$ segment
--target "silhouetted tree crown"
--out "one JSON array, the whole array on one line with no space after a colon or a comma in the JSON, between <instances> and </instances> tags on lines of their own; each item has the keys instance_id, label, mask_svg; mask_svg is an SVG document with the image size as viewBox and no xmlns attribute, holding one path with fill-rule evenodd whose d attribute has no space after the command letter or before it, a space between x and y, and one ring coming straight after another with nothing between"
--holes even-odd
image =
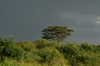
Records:
<instances>
[{"instance_id":1,"label":"silhouetted tree crown","mask_svg":"<svg viewBox=\"0 0 100 66\"><path fill-rule=\"evenodd\" d=\"M67 29L69 28L65 26L50 26L48 27L42 31L43 33L42 32L43 36L42 38L44 39L57 41L60 42L61 42L66 38L68 37L66 36L71 36L71 32L73 32L75 31L71 29Z\"/></svg>"}]
</instances>

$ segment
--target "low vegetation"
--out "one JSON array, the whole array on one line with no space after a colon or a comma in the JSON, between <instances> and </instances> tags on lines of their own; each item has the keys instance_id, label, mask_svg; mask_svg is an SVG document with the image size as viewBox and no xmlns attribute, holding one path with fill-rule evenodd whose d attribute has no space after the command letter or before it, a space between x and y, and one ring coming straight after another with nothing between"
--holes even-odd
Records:
<instances>
[{"instance_id":1,"label":"low vegetation","mask_svg":"<svg viewBox=\"0 0 100 66\"><path fill-rule=\"evenodd\" d=\"M54 41L50 41L43 39L37 39L39 40L35 41L32 43L29 41L22 41L15 43L17 42L14 42L12 37L9 37L9 41L8 39L7 41L5 37L1 38L0 39L0 66L100 66L100 45L96 46L92 44L84 43L80 44L80 45L73 42L74 43L70 43L62 44L59 42Z\"/></svg>"}]
</instances>

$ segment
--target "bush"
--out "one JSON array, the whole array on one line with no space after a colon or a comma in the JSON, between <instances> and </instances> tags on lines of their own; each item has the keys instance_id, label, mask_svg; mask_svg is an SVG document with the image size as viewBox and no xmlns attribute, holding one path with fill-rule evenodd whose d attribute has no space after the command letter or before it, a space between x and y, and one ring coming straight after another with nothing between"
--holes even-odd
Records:
<instances>
[{"instance_id":1,"label":"bush","mask_svg":"<svg viewBox=\"0 0 100 66\"><path fill-rule=\"evenodd\" d=\"M24 61L28 63L31 63L36 62L41 63L42 58L38 55L38 51L36 50L37 51L30 52L26 52L26 55L24 57Z\"/></svg>"},{"instance_id":2,"label":"bush","mask_svg":"<svg viewBox=\"0 0 100 66\"><path fill-rule=\"evenodd\" d=\"M53 60L53 58L60 58L61 56L61 55L57 49L53 48L50 48L46 47L42 49L38 52L38 54L41 58L42 56L42 62L47 62L45 61L49 62Z\"/></svg>"},{"instance_id":3,"label":"bush","mask_svg":"<svg viewBox=\"0 0 100 66\"><path fill-rule=\"evenodd\" d=\"M64 45L56 47L60 52L61 54L62 52L65 56L65 58L69 57L70 55L70 57L78 53L78 51L79 51L77 46L74 45L76 44L66 44L68 45Z\"/></svg>"},{"instance_id":4,"label":"bush","mask_svg":"<svg viewBox=\"0 0 100 66\"><path fill-rule=\"evenodd\" d=\"M33 49L36 49L35 45L33 44L29 41L21 41L17 43L16 44L17 48L19 46L24 49L24 50L30 52L35 50Z\"/></svg>"},{"instance_id":5,"label":"bush","mask_svg":"<svg viewBox=\"0 0 100 66\"><path fill-rule=\"evenodd\" d=\"M82 43L80 46L81 51L83 49L87 51L91 51L95 52L99 50L97 47L91 44L86 43Z\"/></svg>"},{"instance_id":6,"label":"bush","mask_svg":"<svg viewBox=\"0 0 100 66\"><path fill-rule=\"evenodd\" d=\"M13 40L13 39L10 35L9 37L9 41L6 40L6 37L0 38L0 50L1 48L0 52L1 60L2 60L6 57L19 59L22 58L23 54L24 56L24 50L20 48L18 48L14 45Z\"/></svg>"},{"instance_id":7,"label":"bush","mask_svg":"<svg viewBox=\"0 0 100 66\"><path fill-rule=\"evenodd\" d=\"M49 43L47 42L50 42L45 39L38 39L38 40L33 42L36 46L36 48L41 49L47 44Z\"/></svg>"}]
</instances>

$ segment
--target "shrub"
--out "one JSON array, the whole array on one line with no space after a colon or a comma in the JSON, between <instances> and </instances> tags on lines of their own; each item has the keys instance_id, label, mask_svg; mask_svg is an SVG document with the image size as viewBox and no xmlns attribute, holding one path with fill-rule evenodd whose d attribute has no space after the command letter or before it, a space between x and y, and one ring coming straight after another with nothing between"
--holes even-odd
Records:
<instances>
[{"instance_id":1,"label":"shrub","mask_svg":"<svg viewBox=\"0 0 100 66\"><path fill-rule=\"evenodd\" d=\"M61 56L61 55L57 49L53 48L50 48L46 47L42 49L38 52L38 54L41 58L42 56L43 61L42 59L42 62L47 62L45 61L49 62L53 60L53 58L60 58Z\"/></svg>"},{"instance_id":2,"label":"shrub","mask_svg":"<svg viewBox=\"0 0 100 66\"><path fill-rule=\"evenodd\" d=\"M32 52L26 52L26 55L24 57L24 61L28 63L31 63L36 62L40 63L42 59L38 54L37 52L39 51L34 51Z\"/></svg>"},{"instance_id":3,"label":"shrub","mask_svg":"<svg viewBox=\"0 0 100 66\"><path fill-rule=\"evenodd\" d=\"M35 47L36 48L34 44L33 44L29 41L21 41L17 43L16 44L17 48L19 46L25 50L26 51L30 51L28 52L34 51Z\"/></svg>"},{"instance_id":4,"label":"shrub","mask_svg":"<svg viewBox=\"0 0 100 66\"><path fill-rule=\"evenodd\" d=\"M5 57L14 58L19 59L17 58L22 58L22 57L24 54L24 50L20 48L18 48L14 45L13 40L14 39L10 36L9 35L9 40L7 42L6 37L0 38L0 50L1 48L0 53L1 59L2 61Z\"/></svg>"},{"instance_id":5,"label":"shrub","mask_svg":"<svg viewBox=\"0 0 100 66\"><path fill-rule=\"evenodd\" d=\"M95 52L99 50L97 47L91 44L86 43L82 43L80 46L81 51L83 49L87 51L91 51Z\"/></svg>"},{"instance_id":6,"label":"shrub","mask_svg":"<svg viewBox=\"0 0 100 66\"><path fill-rule=\"evenodd\" d=\"M45 39L38 39L38 40L33 42L36 46L36 48L41 49L47 44L48 44L48 41Z\"/></svg>"},{"instance_id":7,"label":"shrub","mask_svg":"<svg viewBox=\"0 0 100 66\"><path fill-rule=\"evenodd\" d=\"M65 58L67 58L69 55L70 57L78 53L79 49L78 51L78 47L73 44L66 44L68 45L64 45L56 47L61 53L63 53Z\"/></svg>"}]
</instances>

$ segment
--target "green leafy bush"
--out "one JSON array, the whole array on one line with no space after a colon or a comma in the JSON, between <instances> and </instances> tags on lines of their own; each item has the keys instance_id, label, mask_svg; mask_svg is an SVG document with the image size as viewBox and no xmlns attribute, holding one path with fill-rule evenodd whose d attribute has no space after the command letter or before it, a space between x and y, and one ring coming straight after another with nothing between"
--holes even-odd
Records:
<instances>
[{"instance_id":1,"label":"green leafy bush","mask_svg":"<svg viewBox=\"0 0 100 66\"><path fill-rule=\"evenodd\" d=\"M1 62L0 61L0 66L15 66L13 65L18 66L100 66L100 47L99 45L97 46L91 44L85 43L81 43L83 44L79 45L73 42L73 43L62 44L58 42L54 41L48 41L44 39L40 39L36 41L33 42L35 43L32 43L28 41L21 41L17 43L14 43L13 39L10 35L9 40L5 39L7 38L5 37L0 38L0 60L4 60Z\"/></svg>"},{"instance_id":2,"label":"green leafy bush","mask_svg":"<svg viewBox=\"0 0 100 66\"><path fill-rule=\"evenodd\" d=\"M7 42L6 37L0 38L0 50L1 48L0 52L1 60L2 60L6 57L19 59L22 58L23 54L24 56L24 50L20 48L18 48L16 47L13 42L13 38L10 36L9 35L9 40Z\"/></svg>"},{"instance_id":3,"label":"green leafy bush","mask_svg":"<svg viewBox=\"0 0 100 66\"><path fill-rule=\"evenodd\" d=\"M81 51L83 49L85 49L87 51L93 51L94 52L99 51L98 47L95 46L91 44L86 43L82 43L80 46Z\"/></svg>"},{"instance_id":4,"label":"green leafy bush","mask_svg":"<svg viewBox=\"0 0 100 66\"><path fill-rule=\"evenodd\" d=\"M38 62L38 63L41 62L42 58L38 55L38 50L36 50L32 52L26 52L25 56L24 57L24 61L29 63Z\"/></svg>"},{"instance_id":5,"label":"green leafy bush","mask_svg":"<svg viewBox=\"0 0 100 66\"><path fill-rule=\"evenodd\" d=\"M38 53L39 56L42 57L42 62L44 62L48 61L49 62L53 60L53 58L60 58L61 56L61 55L57 49L45 47L46 48L41 49Z\"/></svg>"},{"instance_id":6,"label":"green leafy bush","mask_svg":"<svg viewBox=\"0 0 100 66\"><path fill-rule=\"evenodd\" d=\"M36 41L34 41L34 43L36 46L36 48L41 49L47 44L50 42L45 39L39 39Z\"/></svg>"},{"instance_id":7,"label":"green leafy bush","mask_svg":"<svg viewBox=\"0 0 100 66\"><path fill-rule=\"evenodd\" d=\"M65 58L67 58L67 56L71 56L70 57L78 53L79 49L78 51L78 47L73 44L66 44L68 45L64 45L56 47L59 51L65 55Z\"/></svg>"},{"instance_id":8,"label":"green leafy bush","mask_svg":"<svg viewBox=\"0 0 100 66\"><path fill-rule=\"evenodd\" d=\"M22 48L26 51L30 51L29 52L34 51L34 49L36 49L35 45L33 44L29 41L21 41L17 43L16 42L16 46L20 46Z\"/></svg>"}]
</instances>

